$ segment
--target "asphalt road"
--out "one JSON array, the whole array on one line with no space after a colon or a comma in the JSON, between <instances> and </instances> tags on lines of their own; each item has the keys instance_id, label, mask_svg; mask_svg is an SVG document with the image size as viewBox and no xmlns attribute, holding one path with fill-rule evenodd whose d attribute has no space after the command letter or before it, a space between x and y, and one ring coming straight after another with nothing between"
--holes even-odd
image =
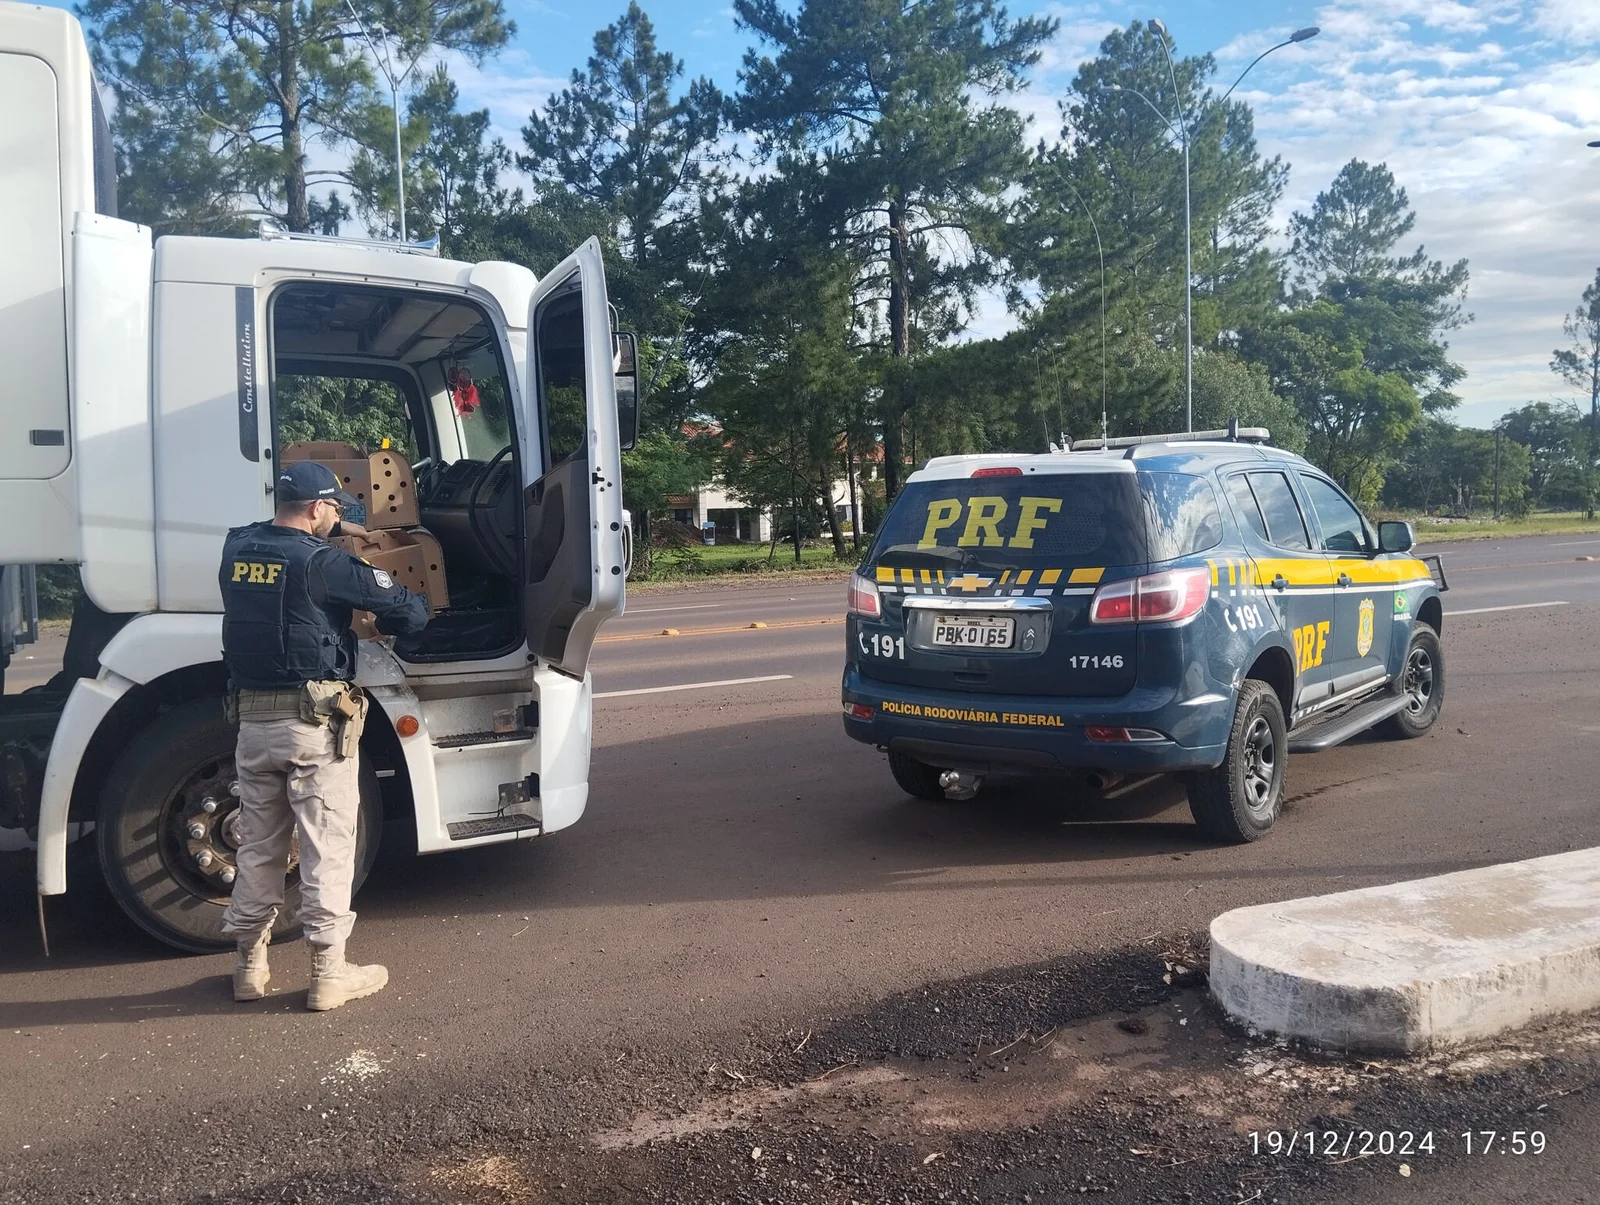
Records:
<instances>
[{"instance_id":1,"label":"asphalt road","mask_svg":"<svg viewBox=\"0 0 1600 1205\"><path fill-rule=\"evenodd\" d=\"M1465 543L1447 552L1445 717L1432 735L1406 744L1367 739L1290 762L1290 809L1270 838L1250 847L1213 847L1197 839L1178 790L1160 780L1107 799L1067 798L1058 787L1006 787L976 805L916 804L895 789L881 754L844 739L838 717L842 582L641 593L596 651L596 744L589 812L576 827L546 839L426 859L382 861L361 895L352 955L390 967L389 990L325 1016L303 1013L304 957L298 948L274 949L274 998L243 1008L227 998L227 957L177 957L134 931L92 881L48 906L54 958L39 955L26 854L0 854L0 1074L13 1107L0 1110L0 1199L278 1199L283 1175L308 1176L305 1200L613 1199L560 1184L580 1178L592 1134L643 1107L688 1111L709 1086L745 1082L738 1060L905 996L1056 959L1132 951L1201 929L1223 909L1600 844L1594 781L1600 720L1600 560L1600 536ZM1575 1137L1596 1132L1596 1091L1570 1102L1573 1143L1513 1179L1537 1200L1540 1181L1571 1201L1570 1183L1600 1184L1600 1162ZM564 1143L577 1153L542 1179L544 1197L498 1183L492 1160ZM1388 1199L1388 1182L1359 1189L1360 1199ZM1479 1183L1470 1167L1451 1182L1464 1193Z\"/></svg>"}]
</instances>

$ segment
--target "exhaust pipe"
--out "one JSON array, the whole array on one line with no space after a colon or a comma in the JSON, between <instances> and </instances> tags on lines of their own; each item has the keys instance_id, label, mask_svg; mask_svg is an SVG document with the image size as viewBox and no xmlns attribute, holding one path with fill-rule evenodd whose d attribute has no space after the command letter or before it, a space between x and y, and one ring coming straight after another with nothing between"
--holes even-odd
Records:
<instances>
[{"instance_id":1,"label":"exhaust pipe","mask_svg":"<svg viewBox=\"0 0 1600 1205\"><path fill-rule=\"evenodd\" d=\"M966 801L974 798L982 785L983 777L969 772L956 770L946 770L941 773L938 781L948 800L955 801Z\"/></svg>"},{"instance_id":2,"label":"exhaust pipe","mask_svg":"<svg viewBox=\"0 0 1600 1205\"><path fill-rule=\"evenodd\" d=\"M1104 792L1114 788L1124 781L1126 776L1121 773L1105 770L1093 770L1086 775L1085 780L1090 789L1099 792Z\"/></svg>"}]
</instances>

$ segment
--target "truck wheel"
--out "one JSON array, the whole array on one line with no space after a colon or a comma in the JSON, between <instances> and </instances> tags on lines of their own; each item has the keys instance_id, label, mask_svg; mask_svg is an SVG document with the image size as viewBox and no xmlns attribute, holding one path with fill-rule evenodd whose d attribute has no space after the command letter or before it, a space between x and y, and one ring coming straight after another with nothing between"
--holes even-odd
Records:
<instances>
[{"instance_id":1,"label":"truck wheel","mask_svg":"<svg viewBox=\"0 0 1600 1205\"><path fill-rule=\"evenodd\" d=\"M1215 769L1187 775L1187 793L1193 818L1201 830L1211 838L1232 842L1251 842L1265 835L1277 820L1283 805L1287 747L1286 725L1280 700L1269 684L1247 679L1241 690L1223 764Z\"/></svg>"},{"instance_id":2,"label":"truck wheel","mask_svg":"<svg viewBox=\"0 0 1600 1205\"><path fill-rule=\"evenodd\" d=\"M234 763L237 727L224 720L221 699L209 698L183 704L164 713L135 737L110 770L100 799L96 830L105 878L113 897L134 923L160 941L184 951L202 954L232 947L233 939L222 933L221 924L234 873L238 808ZM376 855L382 820L381 792L375 775L365 762L361 768L355 887L360 888ZM299 894L297 846L292 846L285 898L273 931L274 941L298 935Z\"/></svg>"},{"instance_id":3,"label":"truck wheel","mask_svg":"<svg viewBox=\"0 0 1600 1205\"><path fill-rule=\"evenodd\" d=\"M901 753L890 751L888 755L890 768L896 782L906 793L921 800L942 801L946 798L944 790L939 785L941 770Z\"/></svg>"},{"instance_id":4,"label":"truck wheel","mask_svg":"<svg viewBox=\"0 0 1600 1205\"><path fill-rule=\"evenodd\" d=\"M1389 739L1413 739L1427 733L1436 722L1442 709L1445 679L1441 646L1437 633L1429 626L1418 621L1415 625L1408 649L1404 669L1395 686L1395 693L1406 697L1406 708L1382 722L1376 730Z\"/></svg>"}]
</instances>

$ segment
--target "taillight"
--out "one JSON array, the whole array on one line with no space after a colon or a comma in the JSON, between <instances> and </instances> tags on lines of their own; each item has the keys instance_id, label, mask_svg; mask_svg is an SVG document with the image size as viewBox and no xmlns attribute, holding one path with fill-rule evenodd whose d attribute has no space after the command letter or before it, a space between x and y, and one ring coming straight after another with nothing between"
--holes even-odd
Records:
<instances>
[{"instance_id":1,"label":"taillight","mask_svg":"<svg viewBox=\"0 0 1600 1205\"><path fill-rule=\"evenodd\" d=\"M848 610L850 614L868 618L880 618L882 613L881 598L876 584L858 574L853 574L850 580L848 596Z\"/></svg>"},{"instance_id":2,"label":"taillight","mask_svg":"<svg viewBox=\"0 0 1600 1205\"><path fill-rule=\"evenodd\" d=\"M1110 624L1132 622L1136 619L1135 609L1138 583L1137 579L1129 579L1108 584L1096 592L1090 606L1090 622L1096 624Z\"/></svg>"},{"instance_id":3,"label":"taillight","mask_svg":"<svg viewBox=\"0 0 1600 1205\"><path fill-rule=\"evenodd\" d=\"M1090 623L1111 624L1134 622L1170 622L1188 619L1201 611L1209 597L1210 570L1205 568L1168 571L1108 584L1095 594L1090 607Z\"/></svg>"}]
</instances>

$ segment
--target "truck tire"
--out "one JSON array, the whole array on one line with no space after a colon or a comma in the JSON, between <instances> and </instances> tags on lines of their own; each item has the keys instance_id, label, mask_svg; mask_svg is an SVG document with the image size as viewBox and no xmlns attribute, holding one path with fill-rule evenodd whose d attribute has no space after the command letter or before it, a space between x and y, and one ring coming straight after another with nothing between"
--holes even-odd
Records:
<instances>
[{"instance_id":1,"label":"truck tire","mask_svg":"<svg viewBox=\"0 0 1600 1205\"><path fill-rule=\"evenodd\" d=\"M1269 832L1282 810L1287 753L1287 734L1282 704L1272 686L1257 680L1247 680L1241 689L1223 763L1213 770L1190 773L1186 780L1188 800L1194 820L1203 833L1216 840L1238 843L1253 842Z\"/></svg>"},{"instance_id":2,"label":"truck tire","mask_svg":"<svg viewBox=\"0 0 1600 1205\"><path fill-rule=\"evenodd\" d=\"M1378 725L1377 733L1390 739L1413 739L1425 735L1435 724L1442 710L1445 681L1444 663L1438 634L1430 626L1418 621L1415 625L1408 648L1405 665L1395 687L1395 694L1407 697L1407 707Z\"/></svg>"},{"instance_id":3,"label":"truck tire","mask_svg":"<svg viewBox=\"0 0 1600 1205\"><path fill-rule=\"evenodd\" d=\"M224 719L221 699L209 698L183 704L167 711L136 735L111 768L100 798L96 830L102 867L112 897L135 924L163 943L187 952L208 953L233 947L233 939L221 933L221 920L230 889L219 877L231 864L230 818L237 810L233 772L237 727ZM382 824L381 791L375 775L364 760L359 777L360 803L354 887L359 890L376 856ZM298 936L299 872L291 869L273 935L275 941ZM208 828L207 842L218 851L207 874L198 866L186 825L199 822ZM216 811L205 814L202 805L207 798L217 803Z\"/></svg>"},{"instance_id":4,"label":"truck tire","mask_svg":"<svg viewBox=\"0 0 1600 1205\"><path fill-rule=\"evenodd\" d=\"M902 753L890 751L888 755L890 768L896 783L908 794L919 799L931 801L942 801L946 799L945 791L939 785L940 768L928 765Z\"/></svg>"}]
</instances>

